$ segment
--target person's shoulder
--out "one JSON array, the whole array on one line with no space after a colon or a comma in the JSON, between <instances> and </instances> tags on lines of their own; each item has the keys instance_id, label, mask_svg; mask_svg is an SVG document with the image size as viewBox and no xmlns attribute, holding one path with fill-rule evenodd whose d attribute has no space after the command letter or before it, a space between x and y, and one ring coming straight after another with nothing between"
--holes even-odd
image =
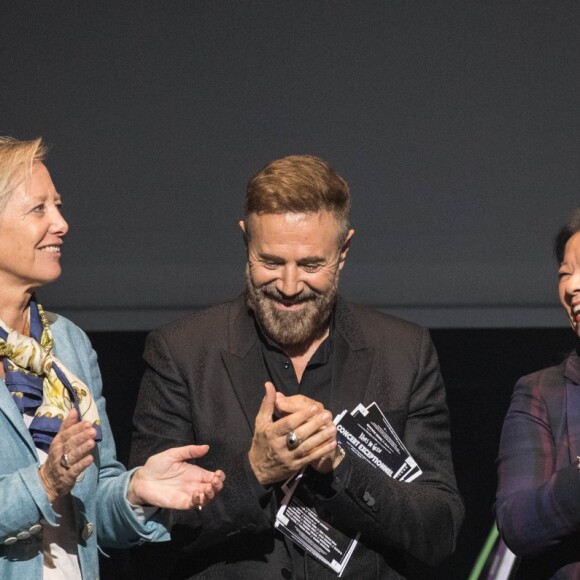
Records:
<instances>
[{"instance_id":1,"label":"person's shoulder","mask_svg":"<svg viewBox=\"0 0 580 580\"><path fill-rule=\"evenodd\" d=\"M202 338L208 340L215 335L222 335L227 332L228 324L232 311L240 308L240 297L233 300L208 307L187 315L165 324L151 331L150 337L162 337L166 340L190 338Z\"/></svg>"},{"instance_id":2,"label":"person's shoulder","mask_svg":"<svg viewBox=\"0 0 580 580\"><path fill-rule=\"evenodd\" d=\"M521 377L517 382L516 389L521 389L538 391L547 396L550 392L559 390L564 384L567 377L578 383L580 367L580 359L576 353L570 353L560 364L537 370Z\"/></svg>"},{"instance_id":3,"label":"person's shoulder","mask_svg":"<svg viewBox=\"0 0 580 580\"><path fill-rule=\"evenodd\" d=\"M355 314L362 319L378 324L384 327L390 327L403 328L413 332L416 331L422 331L423 327L420 325L387 313L375 309L368 306L349 302L344 302L348 307L352 309Z\"/></svg>"},{"instance_id":4,"label":"person's shoulder","mask_svg":"<svg viewBox=\"0 0 580 580\"><path fill-rule=\"evenodd\" d=\"M379 311L367 306L341 300L338 312L350 312L355 320L357 325L365 335L392 338L399 340L407 338L413 340L420 340L427 332L426 328L420 325L387 313ZM348 325L348 314L342 317Z\"/></svg>"},{"instance_id":5,"label":"person's shoulder","mask_svg":"<svg viewBox=\"0 0 580 580\"><path fill-rule=\"evenodd\" d=\"M50 327L54 342L54 353L62 360L80 360L85 360L90 357L93 350L90 340L85 331L69 319L59 314L45 310L45 315Z\"/></svg>"},{"instance_id":6,"label":"person's shoulder","mask_svg":"<svg viewBox=\"0 0 580 580\"><path fill-rule=\"evenodd\" d=\"M538 416L546 415L551 424L557 424L561 419L562 413L566 408L568 399L566 386L568 382L577 383L579 378L577 373L578 365L578 356L574 353L565 358L559 365L544 368L528 374L522 377L517 381L513 391L510 407L512 413L522 411Z\"/></svg>"},{"instance_id":7,"label":"person's shoulder","mask_svg":"<svg viewBox=\"0 0 580 580\"><path fill-rule=\"evenodd\" d=\"M59 314L49 311L45 311L45 315L50 327L52 333L56 340L68 339L72 342L78 341L80 339L84 342L88 342L88 337L84 330L82 329L71 320Z\"/></svg>"},{"instance_id":8,"label":"person's shoulder","mask_svg":"<svg viewBox=\"0 0 580 580\"><path fill-rule=\"evenodd\" d=\"M427 329L419 325L378 310L369 307L342 301L340 301L337 310L337 328L352 349L364 346L373 348L379 357L383 357L394 365L397 361L407 366L416 364L422 352L431 352L434 347Z\"/></svg>"}]
</instances>

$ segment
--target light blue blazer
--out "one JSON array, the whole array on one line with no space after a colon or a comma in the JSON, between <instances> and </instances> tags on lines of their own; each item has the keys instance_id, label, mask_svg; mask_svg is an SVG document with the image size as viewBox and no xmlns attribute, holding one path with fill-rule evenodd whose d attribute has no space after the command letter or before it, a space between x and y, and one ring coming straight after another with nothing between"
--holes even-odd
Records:
<instances>
[{"instance_id":1,"label":"light blue blazer","mask_svg":"<svg viewBox=\"0 0 580 580\"><path fill-rule=\"evenodd\" d=\"M159 517L142 524L124 497L131 474L116 460L115 447L102 396L102 382L95 353L86 334L69 320L51 313L47 313L54 339L54 354L88 386L97 405L102 425L103 440L94 448L94 462L84 473L84 477L76 483L72 491L75 520L74 525L78 535L78 551L83 580L97 580L99 576L98 563L98 547L128 547L144 541L163 541L169 539L169 533ZM4 580L41 579L43 574L42 539L42 527L46 525L58 525L59 516L51 507L38 475L39 463L34 443L19 411L3 381L0 378L0 578Z\"/></svg>"}]
</instances>

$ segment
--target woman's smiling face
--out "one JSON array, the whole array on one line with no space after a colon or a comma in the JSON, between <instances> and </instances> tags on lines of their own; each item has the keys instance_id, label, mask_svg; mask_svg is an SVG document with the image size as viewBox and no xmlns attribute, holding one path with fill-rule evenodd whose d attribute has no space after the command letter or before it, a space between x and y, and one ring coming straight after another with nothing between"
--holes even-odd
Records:
<instances>
[{"instance_id":1,"label":"woman's smiling face","mask_svg":"<svg viewBox=\"0 0 580 580\"><path fill-rule=\"evenodd\" d=\"M61 273L60 261L63 238L68 230L68 224L60 213L61 199L54 186L47 168L41 162L36 162L33 167L31 179L22 181L13 192L0 215L0 284L5 288L22 289L25 293L57 279Z\"/></svg>"},{"instance_id":2,"label":"woman's smiling face","mask_svg":"<svg viewBox=\"0 0 580 580\"><path fill-rule=\"evenodd\" d=\"M580 232L573 235L566 244L563 259L559 269L559 295L560 301L568 316L571 324L576 334L580 336Z\"/></svg>"}]
</instances>

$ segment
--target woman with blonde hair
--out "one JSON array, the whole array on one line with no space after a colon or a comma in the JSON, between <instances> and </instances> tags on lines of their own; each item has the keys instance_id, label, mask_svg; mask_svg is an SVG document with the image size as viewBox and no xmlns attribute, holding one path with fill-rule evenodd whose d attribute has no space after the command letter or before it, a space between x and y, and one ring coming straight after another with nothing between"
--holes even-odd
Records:
<instances>
[{"instance_id":1,"label":"woman with blonde hair","mask_svg":"<svg viewBox=\"0 0 580 580\"><path fill-rule=\"evenodd\" d=\"M161 508L184 509L202 508L223 487L224 473L205 470L188 462L207 453L207 446L185 446L154 455L141 467L127 472L115 457L115 446L106 413L96 355L85 333L65 317L45 311L35 298L36 289L59 278L61 272L60 257L68 225L60 213L61 199L44 164L47 149L40 138L27 142L0 136L0 362L0 548L0 579L98 579L98 546L127 547L145 541L169 540Z\"/></svg>"}]
</instances>

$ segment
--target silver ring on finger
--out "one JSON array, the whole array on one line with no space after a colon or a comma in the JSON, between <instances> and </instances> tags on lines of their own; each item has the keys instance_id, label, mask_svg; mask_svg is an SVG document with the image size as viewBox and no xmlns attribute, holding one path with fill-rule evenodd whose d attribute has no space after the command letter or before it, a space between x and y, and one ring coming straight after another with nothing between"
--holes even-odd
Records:
<instances>
[{"instance_id":1,"label":"silver ring on finger","mask_svg":"<svg viewBox=\"0 0 580 580\"><path fill-rule=\"evenodd\" d=\"M70 465L67 454L65 453L63 453L60 460L60 464L63 468L68 469L70 468Z\"/></svg>"},{"instance_id":2,"label":"silver ring on finger","mask_svg":"<svg viewBox=\"0 0 580 580\"><path fill-rule=\"evenodd\" d=\"M291 430L287 433L286 438L286 443L288 450L292 451L296 449L300 444L301 443L295 432L296 431Z\"/></svg>"}]
</instances>

